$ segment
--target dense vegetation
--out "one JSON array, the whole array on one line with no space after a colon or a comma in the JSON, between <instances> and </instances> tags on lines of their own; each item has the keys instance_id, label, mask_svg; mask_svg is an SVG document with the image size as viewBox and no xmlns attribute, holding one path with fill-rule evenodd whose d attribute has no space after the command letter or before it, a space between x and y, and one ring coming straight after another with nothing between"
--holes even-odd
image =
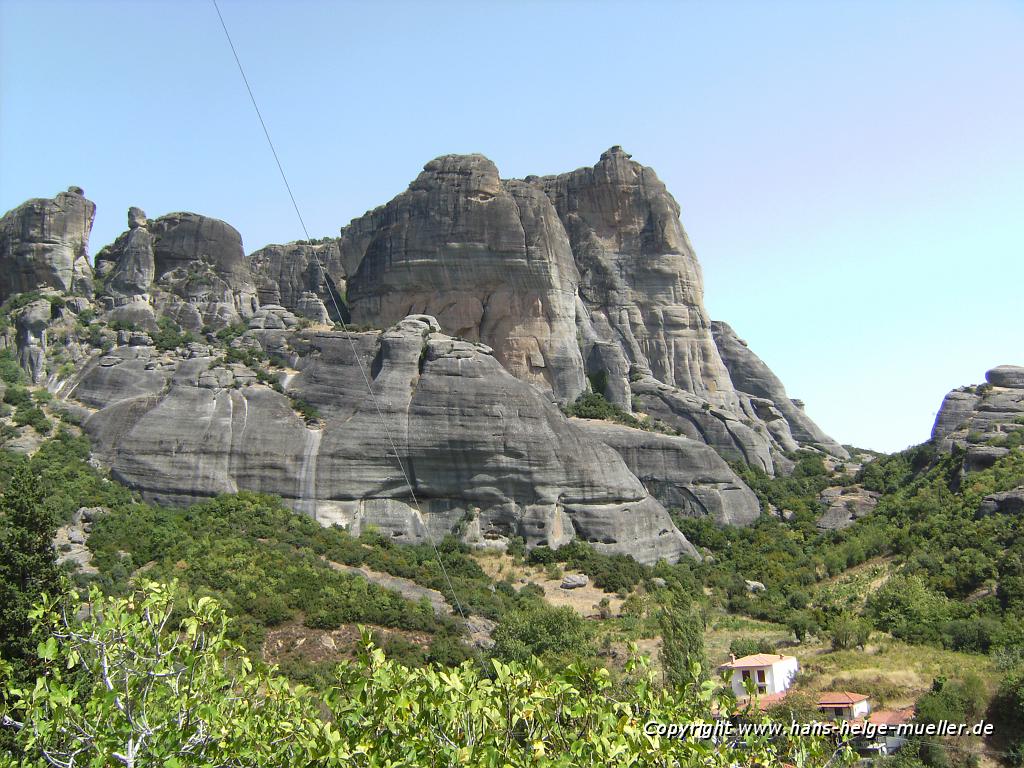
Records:
<instances>
[{"instance_id":1,"label":"dense vegetation","mask_svg":"<svg viewBox=\"0 0 1024 768\"><path fill-rule=\"evenodd\" d=\"M227 616L208 596L183 603L175 586L146 582L138 593L111 599L94 589L84 614L73 595L34 611L44 674L34 687L3 686L5 723L17 730L16 750L0 760L4 767L79 764L177 767L208 765L259 766L491 766L659 765L716 767L794 764L808 767L849 765L851 754L823 738L747 735L719 745L696 738L663 738L646 726L708 721L714 708L733 706L708 686L688 685L681 690L656 686L651 670L641 659L630 664L625 682L615 686L605 670L573 665L557 671L534 660L528 664L493 662L486 671L467 663L453 670L410 669L391 661L364 639L359 660L338 665L332 687L320 697L252 664L226 636Z\"/></svg>"}]
</instances>

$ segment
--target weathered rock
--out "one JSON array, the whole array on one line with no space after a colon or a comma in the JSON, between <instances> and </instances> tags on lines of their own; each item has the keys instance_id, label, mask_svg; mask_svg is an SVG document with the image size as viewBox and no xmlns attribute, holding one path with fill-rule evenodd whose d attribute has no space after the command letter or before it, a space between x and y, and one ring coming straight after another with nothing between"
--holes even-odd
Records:
<instances>
[{"instance_id":1,"label":"weathered rock","mask_svg":"<svg viewBox=\"0 0 1024 768\"><path fill-rule=\"evenodd\" d=\"M845 449L821 430L803 411L801 404L789 398L782 383L761 359L750 350L746 342L740 339L728 324L720 321L712 321L711 327L716 345L729 372L733 384L739 392L752 397L751 408L765 422L770 430L773 423L777 421L769 406L778 410L778 417L785 420L787 429L775 438L783 445L786 432L801 444L816 447L838 458L846 459L850 456ZM756 398L768 400L768 404L760 403Z\"/></svg>"},{"instance_id":2,"label":"weathered rock","mask_svg":"<svg viewBox=\"0 0 1024 768\"><path fill-rule=\"evenodd\" d=\"M986 381L992 385L998 387L1020 389L1024 389L1024 367L1011 365L1001 365L986 372Z\"/></svg>"},{"instance_id":3,"label":"weathered rock","mask_svg":"<svg viewBox=\"0 0 1024 768\"><path fill-rule=\"evenodd\" d=\"M988 495L983 498L977 512L978 518L995 514L1019 514L1024 513L1024 486L1012 490Z\"/></svg>"},{"instance_id":4,"label":"weathered rock","mask_svg":"<svg viewBox=\"0 0 1024 768\"><path fill-rule=\"evenodd\" d=\"M981 399L980 395L972 391L954 390L946 395L936 417L931 436L933 440L940 440L958 430L974 412Z\"/></svg>"},{"instance_id":5,"label":"weathered rock","mask_svg":"<svg viewBox=\"0 0 1024 768\"><path fill-rule=\"evenodd\" d=\"M73 187L51 199L33 199L6 213L0 220L0 303L15 294L46 288L86 295L92 294L92 270L88 261L88 242L95 213L95 205L85 198L81 188Z\"/></svg>"},{"instance_id":6,"label":"weathered rock","mask_svg":"<svg viewBox=\"0 0 1024 768\"><path fill-rule=\"evenodd\" d=\"M817 527L828 530L837 530L845 528L852 524L855 520L872 512L877 505L881 494L873 491L867 490L859 485L841 487L837 486L824 489L821 494L820 499L821 504L825 506L825 512L818 518Z\"/></svg>"},{"instance_id":7,"label":"weathered rock","mask_svg":"<svg viewBox=\"0 0 1024 768\"><path fill-rule=\"evenodd\" d=\"M991 369L986 375L989 384L973 387L962 387L947 394L936 417L932 432L932 440L940 450L950 451L955 447L967 449L964 462L964 471L968 472L986 468L1006 453L1006 444L1015 432L1024 429L1024 387L1016 385L1024 368L1006 365Z\"/></svg>"},{"instance_id":8,"label":"weathered rock","mask_svg":"<svg viewBox=\"0 0 1024 768\"><path fill-rule=\"evenodd\" d=\"M679 219L680 208L651 168L643 167L617 146L605 152L595 166L556 176L527 179L544 190L554 203L569 238L580 275L579 294L588 316L581 318L585 347L601 341L612 341L622 349L626 360L661 381L720 405L736 405L735 391L713 340L703 302L703 278L694 253Z\"/></svg>"},{"instance_id":9,"label":"weathered rock","mask_svg":"<svg viewBox=\"0 0 1024 768\"><path fill-rule=\"evenodd\" d=\"M250 318L248 324L250 328L270 330L275 329L288 329L296 327L299 323L299 319L284 307L279 305L269 304L260 307Z\"/></svg>"},{"instance_id":10,"label":"weathered rock","mask_svg":"<svg viewBox=\"0 0 1024 768\"><path fill-rule=\"evenodd\" d=\"M562 401L573 399L585 389L583 362L576 338L575 294L578 278L567 236L550 201L541 190L519 181L500 181L496 166L482 155L449 155L430 161L409 189L384 206L355 220L341 232L341 254L349 280L348 297L354 323L386 326L413 312L434 315L447 333L489 345L502 365L517 377L546 386Z\"/></svg>"},{"instance_id":11,"label":"weathered rock","mask_svg":"<svg viewBox=\"0 0 1024 768\"><path fill-rule=\"evenodd\" d=\"M785 458L773 450L773 443L764 425L731 409L714 406L698 396L664 384L649 375L631 383L632 391L642 404L644 413L678 430L687 437L708 444L728 461L740 461L771 474L775 473L777 463L782 470L787 466Z\"/></svg>"},{"instance_id":12,"label":"weathered rock","mask_svg":"<svg viewBox=\"0 0 1024 768\"><path fill-rule=\"evenodd\" d=\"M107 292L112 296L129 297L150 293L156 274L154 245L155 239L146 226L146 220L140 209L132 208L129 212L129 230L121 234L113 245L105 247L97 256L97 267L101 274L105 275Z\"/></svg>"},{"instance_id":13,"label":"weathered rock","mask_svg":"<svg viewBox=\"0 0 1024 768\"><path fill-rule=\"evenodd\" d=\"M349 320L343 299L347 287L346 276L337 239L318 243L291 243L283 245L269 245L251 254L248 258L250 270L256 283L260 305L274 304L283 306L295 314L319 322Z\"/></svg>"},{"instance_id":14,"label":"weathered rock","mask_svg":"<svg viewBox=\"0 0 1024 768\"><path fill-rule=\"evenodd\" d=\"M676 437L639 430L605 421L574 420L574 424L584 432L614 449L650 493L667 508L675 508L688 517L707 517L720 525L748 525L760 516L759 500L714 450L704 443L683 437Z\"/></svg>"},{"instance_id":15,"label":"weathered rock","mask_svg":"<svg viewBox=\"0 0 1024 768\"><path fill-rule=\"evenodd\" d=\"M47 337L47 329L54 315L53 304L47 299L41 299L28 304L15 315L16 339L19 363L34 384L43 380L45 372Z\"/></svg>"},{"instance_id":16,"label":"weathered rock","mask_svg":"<svg viewBox=\"0 0 1024 768\"><path fill-rule=\"evenodd\" d=\"M114 476L158 502L180 503L240 489L273 492L325 524L341 523L354 532L371 523L402 541L438 540L472 513L477 517L477 543L523 537L531 544L558 545L580 537L601 551L629 553L645 563L697 553L614 451L575 428L541 392L508 374L483 347L438 333L433 318L409 317L385 333L301 332L287 337L302 371L288 383L288 392L320 411L323 430L308 429L285 396L261 385L229 388L226 370L206 356L177 361L170 370L151 367L149 348L120 347L86 367L72 394L83 403L99 410L83 424ZM391 447L393 441L411 478L420 506L414 504ZM357 356L370 373L375 405L356 366ZM281 331L249 331L275 338ZM388 427L381 428L378 405Z\"/></svg>"},{"instance_id":17,"label":"weathered rock","mask_svg":"<svg viewBox=\"0 0 1024 768\"><path fill-rule=\"evenodd\" d=\"M589 577L584 574L567 574L562 580L559 587L564 590L570 590L585 587L589 584Z\"/></svg>"},{"instance_id":18,"label":"weathered rock","mask_svg":"<svg viewBox=\"0 0 1024 768\"><path fill-rule=\"evenodd\" d=\"M963 472L968 473L982 471L991 467L1000 459L1009 454L1009 449L1000 447L976 445L968 447L964 455L963 464Z\"/></svg>"},{"instance_id":19,"label":"weathered rock","mask_svg":"<svg viewBox=\"0 0 1024 768\"><path fill-rule=\"evenodd\" d=\"M748 592L753 593L760 593L765 591L766 587L762 582L754 580L745 579L744 582Z\"/></svg>"}]
</instances>

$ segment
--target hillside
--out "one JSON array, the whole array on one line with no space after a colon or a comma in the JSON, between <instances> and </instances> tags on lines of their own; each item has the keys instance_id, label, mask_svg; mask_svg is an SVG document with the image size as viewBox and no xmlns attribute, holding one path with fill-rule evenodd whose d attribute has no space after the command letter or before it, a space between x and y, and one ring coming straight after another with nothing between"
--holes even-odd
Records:
<instances>
[{"instance_id":1,"label":"hillside","mask_svg":"<svg viewBox=\"0 0 1024 768\"><path fill-rule=\"evenodd\" d=\"M525 687L555 685L555 670L571 670L566 685L630 692L639 707L699 720L737 703L699 684L732 656L794 654L802 667L791 694L768 713L783 722L816 718L816 694L856 690L884 709L914 708L921 722L990 720L999 726L991 737L912 742L891 765L974 765L971 755L1014 765L1024 749L1024 368L998 366L979 385L953 390L942 404L930 441L889 457L838 444L822 432L728 324L707 317L699 265L679 218L679 207L654 173L614 146L592 167L554 176L506 180L482 155L444 156L428 163L406 191L320 241L267 246L246 257L238 231L202 214L128 212L128 230L88 261L93 205L79 189L22 205L0 219L0 481L2 504L5 675L28 685L58 654L27 616L42 592L77 593L132 614L139 591L179 617L198 610L223 611L223 660L244 653L256 661L260 691L306 684L327 701L336 682L381 672L369 640L390 660L389 679L429 687L439 678L457 689L516 669ZM807 766L854 756L826 738ZM637 649L655 660L649 688L634 661ZM787 742L768 762L795 761L801 747ZM169 605L150 582L175 585ZM594 705L619 712L611 693ZM632 757L656 747L629 742Z\"/></svg>"}]
</instances>

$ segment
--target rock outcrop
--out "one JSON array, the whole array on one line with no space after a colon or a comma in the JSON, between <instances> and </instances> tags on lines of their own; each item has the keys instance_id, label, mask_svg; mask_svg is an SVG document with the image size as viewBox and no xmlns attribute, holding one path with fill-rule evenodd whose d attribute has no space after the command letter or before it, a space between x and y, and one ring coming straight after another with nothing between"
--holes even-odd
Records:
<instances>
[{"instance_id":1,"label":"rock outcrop","mask_svg":"<svg viewBox=\"0 0 1024 768\"><path fill-rule=\"evenodd\" d=\"M0 303L15 294L48 288L81 295L92 295L92 271L88 259L88 243L95 214L95 205L84 197L83 191L77 187L70 187L67 192L59 193L52 199L33 199L6 213L0 220Z\"/></svg>"},{"instance_id":2,"label":"rock outcrop","mask_svg":"<svg viewBox=\"0 0 1024 768\"><path fill-rule=\"evenodd\" d=\"M977 517L983 517L995 514L1024 514L1024 487L1019 487L1009 491L990 494L982 499L977 512Z\"/></svg>"},{"instance_id":3,"label":"rock outcrop","mask_svg":"<svg viewBox=\"0 0 1024 768\"><path fill-rule=\"evenodd\" d=\"M802 403L789 398L781 381L733 330L726 322L712 321L711 326L716 345L729 372L732 383L741 395L743 409L765 423L775 440L784 447L803 445L818 448L838 458L846 459L850 456L844 448L826 434L804 413Z\"/></svg>"},{"instance_id":4,"label":"rock outcrop","mask_svg":"<svg viewBox=\"0 0 1024 768\"><path fill-rule=\"evenodd\" d=\"M574 424L586 433L614 449L622 458L630 470L653 496L666 507L676 509L686 517L707 517L719 525L747 525L760 517L760 507L757 497L739 478L719 455L705 443L690 439L643 431L605 421L587 420L574 420Z\"/></svg>"},{"instance_id":5,"label":"rock outcrop","mask_svg":"<svg viewBox=\"0 0 1024 768\"><path fill-rule=\"evenodd\" d=\"M497 359L515 376L550 390L563 403L584 391L586 373L612 403L629 412L636 405L693 438L703 440L730 459L746 461L770 473L790 467L785 454L805 445L846 457L844 449L824 434L786 394L779 380L723 324L721 346L703 304L703 283L700 268L679 218L680 208L653 171L634 161L619 147L613 147L592 167L554 176L502 181L494 164L480 155L444 156L428 163L406 192L342 229L340 247L353 321L383 328L408 313L425 312L436 316L445 332L492 346ZM729 364L734 365L742 386L733 381Z\"/></svg>"},{"instance_id":6,"label":"rock outcrop","mask_svg":"<svg viewBox=\"0 0 1024 768\"><path fill-rule=\"evenodd\" d=\"M243 488L276 493L325 524L341 523L354 532L371 523L402 541L436 540L466 520L467 539L478 544L522 536L528 543L556 545L581 537L602 551L627 553L646 563L696 554L658 502L612 450L574 426L537 390L507 373L486 347L440 334L432 317L408 317L384 333L295 332L286 337L300 368L283 395L259 383L236 387L236 376L198 349L197 356L181 361L147 347L119 347L90 366L81 375L73 396L96 411L83 424L114 476L155 501L179 503ZM321 428L310 428L292 408L289 395L316 407ZM412 479L419 507L411 497L394 454L392 442ZM254 338L268 337L268 346L278 345L285 331L249 331ZM361 378L358 362L371 374L372 398Z\"/></svg>"},{"instance_id":7,"label":"rock outcrop","mask_svg":"<svg viewBox=\"0 0 1024 768\"><path fill-rule=\"evenodd\" d=\"M269 245L251 254L248 260L256 285L260 304L274 304L283 306L298 316L322 323L350 319L345 311L344 295L347 287L346 276L341 260L340 249L337 240L330 239L317 243L290 243L283 245Z\"/></svg>"},{"instance_id":8,"label":"rock outcrop","mask_svg":"<svg viewBox=\"0 0 1024 768\"><path fill-rule=\"evenodd\" d=\"M266 246L246 258L239 233L223 221L189 212L150 218L138 207L128 210L128 229L97 255L95 303L85 252L94 207L74 190L51 201L32 201L4 217L0 237L6 292L48 287L65 299L67 319L55 393L83 420L100 460L120 479L155 502L178 504L242 489L274 493L325 524L343 524L356 533L370 523L407 542L459 531L474 544L500 547L514 537L554 546L579 538L604 551L628 553L645 562L698 554L674 526L667 509L727 525L745 525L761 514L757 499L725 462L738 460L771 474L788 471L796 448L811 448L844 458L845 452L814 425L763 362L723 323L711 323L704 307L701 270L679 218L679 206L654 173L614 146L594 166L555 176L501 179L493 163L481 155L447 155L429 162L404 193L344 226L337 239ZM640 410L679 436L566 418L559 409L591 388L625 411ZM20 361L37 381L44 375L49 317L61 304L47 300L26 307L16 318ZM385 330L345 333L324 329L338 320ZM998 372L999 388L1016 374Z\"/></svg>"},{"instance_id":9,"label":"rock outcrop","mask_svg":"<svg viewBox=\"0 0 1024 768\"><path fill-rule=\"evenodd\" d=\"M527 179L549 195L565 228L580 275L579 295L584 309L579 320L583 333L584 353L589 358L593 347L599 349L591 365L618 368L615 361L607 360L607 344L617 347L628 364L664 383L699 396L713 404L736 406L736 394L710 332L710 323L703 305L703 278L696 257L680 221L680 208L653 171L635 162L618 146L604 153L594 168L583 168L563 175Z\"/></svg>"},{"instance_id":10,"label":"rock outcrop","mask_svg":"<svg viewBox=\"0 0 1024 768\"><path fill-rule=\"evenodd\" d=\"M44 379L46 359L47 335L48 327L54 316L54 307L49 299L43 298L27 305L16 314L15 319L17 353L19 363L34 384L38 384Z\"/></svg>"},{"instance_id":11,"label":"rock outcrop","mask_svg":"<svg viewBox=\"0 0 1024 768\"><path fill-rule=\"evenodd\" d=\"M113 312L112 319L153 327L156 315L166 315L186 329L197 330L204 326L218 328L247 320L259 307L256 288L244 254L240 233L222 221L192 213L173 213L150 221L140 209L132 207L128 213L129 229L97 255L97 271L106 281L105 295L107 308Z\"/></svg>"},{"instance_id":12,"label":"rock outcrop","mask_svg":"<svg viewBox=\"0 0 1024 768\"><path fill-rule=\"evenodd\" d=\"M542 190L520 181L502 181L494 164L482 155L447 155L431 161L407 190L387 204L355 220L342 230L340 247L348 282L349 305L354 323L385 327L414 312L434 315L449 334L489 345L500 363L518 378L546 386L561 401L572 400L585 389L583 362L576 337L576 293L578 277L569 243L556 211Z\"/></svg>"},{"instance_id":13,"label":"rock outcrop","mask_svg":"<svg viewBox=\"0 0 1024 768\"><path fill-rule=\"evenodd\" d=\"M817 527L827 530L839 530L852 525L855 520L872 512L877 505L881 496L878 492L867 490L858 485L829 487L823 490L820 497L820 502L825 508L825 512L818 518Z\"/></svg>"},{"instance_id":14,"label":"rock outcrop","mask_svg":"<svg viewBox=\"0 0 1024 768\"><path fill-rule=\"evenodd\" d=\"M958 447L966 450L965 469L969 471L986 468L1008 451L1007 445L1020 444L1020 431L1024 429L1024 367L1003 365L986 372L986 384L973 387L962 387L947 394L936 417L931 437L941 450L948 451Z\"/></svg>"}]
</instances>

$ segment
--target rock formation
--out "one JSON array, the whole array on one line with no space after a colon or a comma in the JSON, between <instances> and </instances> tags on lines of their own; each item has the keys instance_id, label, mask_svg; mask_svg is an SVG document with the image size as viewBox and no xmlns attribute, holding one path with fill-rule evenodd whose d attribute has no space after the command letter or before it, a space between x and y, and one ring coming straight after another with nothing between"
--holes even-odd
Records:
<instances>
[{"instance_id":1,"label":"rock formation","mask_svg":"<svg viewBox=\"0 0 1024 768\"><path fill-rule=\"evenodd\" d=\"M555 546L579 537L604 551L628 553L645 562L697 554L673 524L667 509L727 525L747 525L760 514L758 500L726 463L738 460L772 474L790 469L790 451L807 447L844 458L846 452L814 425L763 362L723 323L711 323L704 307L701 271L672 197L654 173L614 146L592 167L554 176L502 180L494 164L481 155L447 155L429 162L404 193L344 226L337 239L267 246L245 257L240 234L223 221L193 213L171 213L151 220L139 207L128 210L128 229L97 255L95 304L85 252L94 207L74 190L51 201L31 201L4 217L0 230L5 295L42 286L61 294L68 313L59 335L64 341L52 389L78 415L113 474L154 501L176 504L243 489L276 493L307 515L354 530L372 524L407 542L458 531L476 545L502 545L514 537ZM60 303L46 300L24 308L16 319L20 360L38 382L43 377L51 316ZM676 436L566 417L559 408L590 389ZM323 329L339 319L382 330L347 333ZM406 486L395 453L410 475L418 504ZM998 389L1017 374L998 372Z\"/></svg>"},{"instance_id":2,"label":"rock formation","mask_svg":"<svg viewBox=\"0 0 1024 768\"><path fill-rule=\"evenodd\" d=\"M95 205L84 197L83 191L77 187L70 187L67 192L59 193L52 199L33 199L6 213L0 220L0 303L15 294L51 287L61 292L88 295L92 294L92 271L88 261L88 242L95 214Z\"/></svg>"},{"instance_id":3,"label":"rock formation","mask_svg":"<svg viewBox=\"0 0 1024 768\"><path fill-rule=\"evenodd\" d=\"M650 494L668 508L676 508L686 517L707 517L720 525L748 525L760 516L759 500L714 450L704 443L684 437L676 437L639 430L604 421L588 420L574 420L574 424L586 434L599 440L615 450L622 458L629 469L643 484Z\"/></svg>"},{"instance_id":4,"label":"rock formation","mask_svg":"<svg viewBox=\"0 0 1024 768\"><path fill-rule=\"evenodd\" d=\"M283 395L264 385L235 386L238 377L199 346L187 361L159 355L150 347L120 347L95 361L80 377L73 397L96 410L83 424L116 477L155 501L179 503L243 488L276 493L325 524L340 523L355 531L370 523L406 542L440 537L466 519L469 540L481 544L521 535L528 543L556 545L581 537L603 551L628 553L644 562L697 554L617 453L576 427L534 388L505 372L488 348L441 334L432 318L409 317L384 333L299 332L286 337L301 369ZM289 395L312 405L320 412L321 426L311 429L293 409ZM392 448L392 440L411 478L422 515L410 496ZM251 337L274 345L285 331L250 331ZM372 398L362 380L356 358L372 376Z\"/></svg>"},{"instance_id":5,"label":"rock formation","mask_svg":"<svg viewBox=\"0 0 1024 768\"><path fill-rule=\"evenodd\" d=\"M680 208L653 171L635 162L618 146L605 152L593 168L583 168L563 175L526 179L549 195L565 228L580 275L579 295L584 309L579 319L583 332L584 351L592 367L621 368L614 350L617 346L626 363L664 383L699 396L715 405L737 406L736 395L711 334L709 321L703 305L703 281L700 267L679 218Z\"/></svg>"},{"instance_id":6,"label":"rock formation","mask_svg":"<svg viewBox=\"0 0 1024 768\"><path fill-rule=\"evenodd\" d=\"M341 262L339 245L335 239L317 243L291 243L283 245L269 245L249 255L249 266L256 282L260 305L273 304L283 306L298 316L322 323L351 319L338 313L345 308L343 296L346 290L345 272Z\"/></svg>"},{"instance_id":7,"label":"rock formation","mask_svg":"<svg viewBox=\"0 0 1024 768\"><path fill-rule=\"evenodd\" d=\"M575 301L578 278L570 246L556 212L544 192L520 181L502 181L494 164L482 155L448 155L429 162L408 190L385 205L354 221L341 232L341 255L349 278L348 295L353 321L384 327L413 312L434 315L448 333L491 346L498 361L520 379L545 385L562 401L572 400L585 389L583 362L576 338Z\"/></svg>"},{"instance_id":8,"label":"rock formation","mask_svg":"<svg viewBox=\"0 0 1024 768\"><path fill-rule=\"evenodd\" d=\"M962 387L947 394L936 417L931 437L942 449L949 450L954 446L970 449L977 447L996 448L1006 452L999 444L1007 440L1014 433L1024 430L1024 367L1003 365L986 372L986 384L970 387Z\"/></svg>"},{"instance_id":9,"label":"rock formation","mask_svg":"<svg viewBox=\"0 0 1024 768\"><path fill-rule=\"evenodd\" d=\"M242 246L241 236L234 228L219 220L192 213L173 213L150 221L139 208L129 209L129 229L97 255L97 271L106 281L105 297L113 319L150 326L156 314L166 315L186 329L197 330L204 326L218 328L250 318L259 306L255 286Z\"/></svg>"},{"instance_id":10,"label":"rock formation","mask_svg":"<svg viewBox=\"0 0 1024 768\"><path fill-rule=\"evenodd\" d=\"M850 456L845 449L821 430L804 412L802 403L789 398L782 383L761 359L750 350L746 342L739 338L728 324L720 321L712 321L711 326L716 345L729 372L732 383L741 396L741 404L744 411L766 424L776 442L789 450L801 445L816 447L838 458L846 459Z\"/></svg>"}]
</instances>

